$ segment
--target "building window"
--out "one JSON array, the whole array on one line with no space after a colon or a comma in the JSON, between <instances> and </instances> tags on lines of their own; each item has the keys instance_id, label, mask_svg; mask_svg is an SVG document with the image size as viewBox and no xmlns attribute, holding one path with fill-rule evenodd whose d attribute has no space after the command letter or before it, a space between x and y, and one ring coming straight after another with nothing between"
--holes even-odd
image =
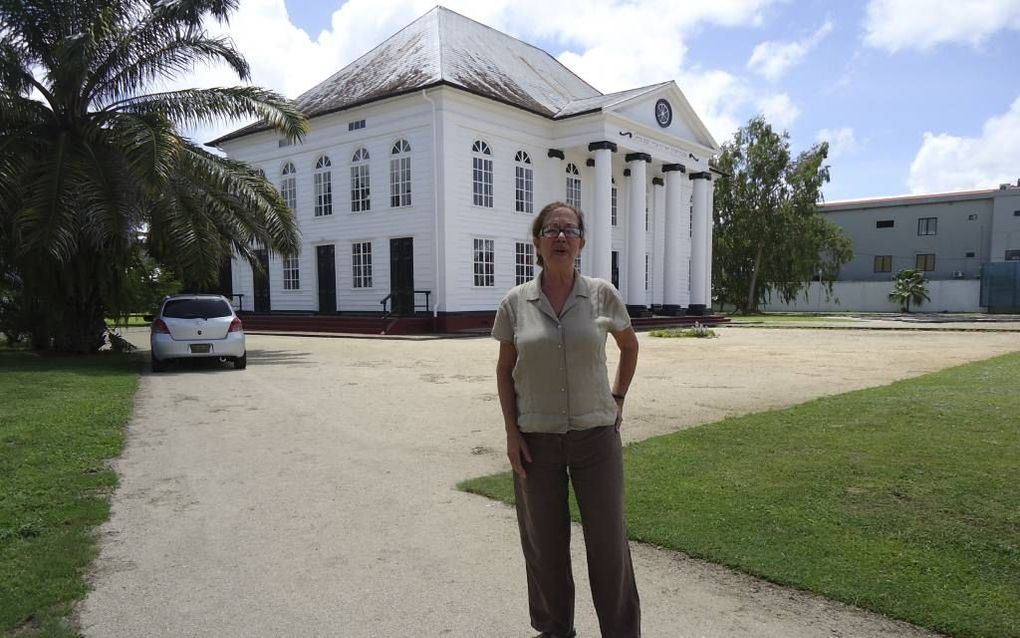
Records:
<instances>
[{"instance_id":1,"label":"building window","mask_svg":"<svg viewBox=\"0 0 1020 638\"><path fill-rule=\"evenodd\" d=\"M575 258L575 262L574 265L576 270L580 271L581 269L581 257L579 253Z\"/></svg>"},{"instance_id":2,"label":"building window","mask_svg":"<svg viewBox=\"0 0 1020 638\"><path fill-rule=\"evenodd\" d=\"M473 205L493 208L493 165L491 149L487 143L477 139L473 144L472 149L473 156L472 165Z\"/></svg>"},{"instance_id":3,"label":"building window","mask_svg":"<svg viewBox=\"0 0 1020 638\"><path fill-rule=\"evenodd\" d=\"M1006 250L1004 256L1004 261L1020 261L1020 250Z\"/></svg>"},{"instance_id":4,"label":"building window","mask_svg":"<svg viewBox=\"0 0 1020 638\"><path fill-rule=\"evenodd\" d=\"M296 170L293 163L289 161L284 164L282 171L282 178L280 192L283 199L286 204L292 211L296 212Z\"/></svg>"},{"instance_id":5,"label":"building window","mask_svg":"<svg viewBox=\"0 0 1020 638\"><path fill-rule=\"evenodd\" d=\"M366 128L366 121L363 119L360 120L352 121L348 124L349 131L352 131Z\"/></svg>"},{"instance_id":6,"label":"building window","mask_svg":"<svg viewBox=\"0 0 1020 638\"><path fill-rule=\"evenodd\" d=\"M353 288L372 288L372 247L371 242L356 242L352 244L352 256Z\"/></svg>"},{"instance_id":7,"label":"building window","mask_svg":"<svg viewBox=\"0 0 1020 638\"><path fill-rule=\"evenodd\" d=\"M283 268L284 290L300 290L299 260L298 256L283 257Z\"/></svg>"},{"instance_id":8,"label":"building window","mask_svg":"<svg viewBox=\"0 0 1020 638\"><path fill-rule=\"evenodd\" d=\"M968 220L970 221L974 221L978 219L978 215L973 213L968 215ZM1020 213L1020 211L1017 212Z\"/></svg>"},{"instance_id":9,"label":"building window","mask_svg":"<svg viewBox=\"0 0 1020 638\"><path fill-rule=\"evenodd\" d=\"M649 253L645 253L644 276L644 289L647 291L649 288Z\"/></svg>"},{"instance_id":10,"label":"building window","mask_svg":"<svg viewBox=\"0 0 1020 638\"><path fill-rule=\"evenodd\" d=\"M618 209L617 204L618 200L617 195L617 189L615 185L615 178L610 179L612 184L611 189L611 226L617 226L618 222Z\"/></svg>"},{"instance_id":11,"label":"building window","mask_svg":"<svg viewBox=\"0 0 1020 638\"><path fill-rule=\"evenodd\" d=\"M1015 210L1013 214L1013 216L1018 217L1020 217L1020 210Z\"/></svg>"},{"instance_id":12,"label":"building window","mask_svg":"<svg viewBox=\"0 0 1020 638\"><path fill-rule=\"evenodd\" d=\"M370 171L368 163L369 154L366 148L359 148L352 157L352 165L350 169L351 179L351 212L360 212L369 211L371 206L370 195Z\"/></svg>"},{"instance_id":13,"label":"building window","mask_svg":"<svg viewBox=\"0 0 1020 638\"><path fill-rule=\"evenodd\" d=\"M918 236L935 235L937 234L937 217L925 217L918 219L918 230L917 232Z\"/></svg>"},{"instance_id":14,"label":"building window","mask_svg":"<svg viewBox=\"0 0 1020 638\"><path fill-rule=\"evenodd\" d=\"M915 269L922 271L935 271L935 254L917 254L915 261Z\"/></svg>"},{"instance_id":15,"label":"building window","mask_svg":"<svg viewBox=\"0 0 1020 638\"><path fill-rule=\"evenodd\" d=\"M529 242L516 242L515 257L515 276L516 285L520 285L529 281L534 278L534 265L535 261L534 256L534 245Z\"/></svg>"},{"instance_id":16,"label":"building window","mask_svg":"<svg viewBox=\"0 0 1020 638\"><path fill-rule=\"evenodd\" d=\"M494 240L488 239L473 239L474 245L473 270L474 272L474 286L481 287L494 287Z\"/></svg>"},{"instance_id":17,"label":"building window","mask_svg":"<svg viewBox=\"0 0 1020 638\"><path fill-rule=\"evenodd\" d=\"M569 205L580 208L581 204L581 181L578 169L574 163L568 163L566 167L566 193L565 202Z\"/></svg>"},{"instance_id":18,"label":"building window","mask_svg":"<svg viewBox=\"0 0 1020 638\"><path fill-rule=\"evenodd\" d=\"M890 228L894 227L894 220L880 220L876 222L876 228Z\"/></svg>"},{"instance_id":19,"label":"building window","mask_svg":"<svg viewBox=\"0 0 1020 638\"><path fill-rule=\"evenodd\" d=\"M874 258L874 267L873 271L876 273L882 273L891 272L892 268L892 255L876 255Z\"/></svg>"},{"instance_id":20,"label":"building window","mask_svg":"<svg viewBox=\"0 0 1020 638\"><path fill-rule=\"evenodd\" d=\"M515 161L515 208L516 212L533 213L534 206L533 202L534 198L533 171L530 157L524 150L516 152Z\"/></svg>"},{"instance_id":21,"label":"building window","mask_svg":"<svg viewBox=\"0 0 1020 638\"><path fill-rule=\"evenodd\" d=\"M391 152L390 170L391 188L391 205L393 208L411 206L411 147L406 140L401 139L394 143Z\"/></svg>"},{"instance_id":22,"label":"building window","mask_svg":"<svg viewBox=\"0 0 1020 638\"><path fill-rule=\"evenodd\" d=\"M331 163L328 156L323 155L316 163L314 178L315 203L314 210L314 216L319 217L332 215L332 196Z\"/></svg>"},{"instance_id":23,"label":"building window","mask_svg":"<svg viewBox=\"0 0 1020 638\"><path fill-rule=\"evenodd\" d=\"M973 251L968 251L965 253L965 257L968 258L974 258L976 255L977 254Z\"/></svg>"}]
</instances>

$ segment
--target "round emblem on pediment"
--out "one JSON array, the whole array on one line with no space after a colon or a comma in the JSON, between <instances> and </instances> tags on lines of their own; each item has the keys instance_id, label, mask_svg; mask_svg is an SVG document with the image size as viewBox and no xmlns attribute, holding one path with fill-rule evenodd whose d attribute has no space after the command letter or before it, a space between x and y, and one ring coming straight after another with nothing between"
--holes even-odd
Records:
<instances>
[{"instance_id":1,"label":"round emblem on pediment","mask_svg":"<svg viewBox=\"0 0 1020 638\"><path fill-rule=\"evenodd\" d=\"M657 123L663 128L668 127L671 123L673 115L672 107L668 101L664 99L659 99L655 104L654 112Z\"/></svg>"}]
</instances>

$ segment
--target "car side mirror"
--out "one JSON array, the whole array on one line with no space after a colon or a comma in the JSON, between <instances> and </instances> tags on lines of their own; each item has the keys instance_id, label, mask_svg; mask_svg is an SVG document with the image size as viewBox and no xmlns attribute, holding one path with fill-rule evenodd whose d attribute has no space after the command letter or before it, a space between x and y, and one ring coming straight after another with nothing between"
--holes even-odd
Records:
<instances>
[{"instance_id":1,"label":"car side mirror","mask_svg":"<svg viewBox=\"0 0 1020 638\"><path fill-rule=\"evenodd\" d=\"M147 315L143 315L143 320L147 322L152 322L154 318L154 316L150 314L145 314Z\"/></svg>"}]
</instances>

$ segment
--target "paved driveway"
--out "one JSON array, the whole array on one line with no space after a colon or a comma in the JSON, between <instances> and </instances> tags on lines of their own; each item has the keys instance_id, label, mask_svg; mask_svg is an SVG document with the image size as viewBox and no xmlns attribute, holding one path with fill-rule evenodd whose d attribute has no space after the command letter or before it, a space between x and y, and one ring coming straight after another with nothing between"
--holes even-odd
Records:
<instances>
[{"instance_id":1,"label":"paved driveway","mask_svg":"<svg viewBox=\"0 0 1020 638\"><path fill-rule=\"evenodd\" d=\"M250 336L248 370L190 368L143 378L125 452L115 466L121 478L110 521L103 526L91 593L78 610L86 636L308 636L383 637L432 636L516 638L529 635L524 574L512 509L454 489L456 481L505 468L499 410L493 379L496 344L486 339L396 341ZM724 329L717 340L658 340L641 335L642 359L628 403L625 439L634 440L738 414L871 385L1017 349L1016 334ZM647 637L869 637L930 635L912 627L637 543L633 548ZM575 527L574 559L578 588L578 628L583 638L599 636L584 571L580 529Z\"/></svg>"}]
</instances>

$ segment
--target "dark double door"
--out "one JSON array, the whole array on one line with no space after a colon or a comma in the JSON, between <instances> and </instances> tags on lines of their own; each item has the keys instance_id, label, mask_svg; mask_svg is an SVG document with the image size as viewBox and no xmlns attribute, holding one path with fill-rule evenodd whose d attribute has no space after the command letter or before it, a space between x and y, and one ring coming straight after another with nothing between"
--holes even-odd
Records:
<instances>
[{"instance_id":1,"label":"dark double door","mask_svg":"<svg viewBox=\"0 0 1020 638\"><path fill-rule=\"evenodd\" d=\"M317 280L319 313L328 314L335 314L337 310L336 275L335 260L335 245L322 245L316 247Z\"/></svg>"},{"instance_id":2,"label":"dark double door","mask_svg":"<svg viewBox=\"0 0 1020 638\"><path fill-rule=\"evenodd\" d=\"M271 308L271 304L269 278L269 263L268 252L264 249L259 249L255 251L257 260L261 268L257 269L253 268L253 285L254 291L253 308L255 312L269 312Z\"/></svg>"},{"instance_id":3,"label":"dark double door","mask_svg":"<svg viewBox=\"0 0 1020 638\"><path fill-rule=\"evenodd\" d=\"M392 313L396 315L410 315L414 314L413 238L395 238L390 240L390 263L391 303Z\"/></svg>"}]
</instances>

